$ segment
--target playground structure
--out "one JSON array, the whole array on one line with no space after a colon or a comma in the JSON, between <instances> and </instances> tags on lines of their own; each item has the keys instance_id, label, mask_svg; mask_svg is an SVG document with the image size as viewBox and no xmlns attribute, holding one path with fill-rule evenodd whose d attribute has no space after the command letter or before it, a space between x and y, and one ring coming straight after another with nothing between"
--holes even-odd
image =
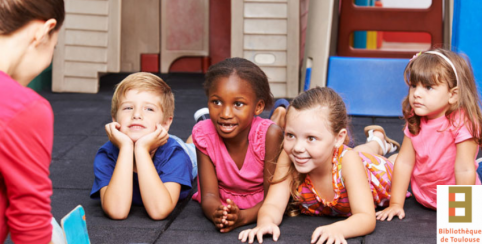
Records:
<instances>
[{"instance_id":1,"label":"playground structure","mask_svg":"<svg viewBox=\"0 0 482 244\"><path fill-rule=\"evenodd\" d=\"M293 97L302 91L315 86L330 86L344 97L351 115L374 116L401 116L401 101L406 94L406 86L403 80L403 68L415 53L436 47L450 48L467 54L473 65L476 78L480 76L482 65L477 44L480 38L472 30L480 25L474 9L482 9L478 0L433 0L427 8L393 8L381 7L384 1L364 0L325 0L321 1L307 0L236 0L226 1L204 0L187 0L182 3L172 0L149 0L137 2L108 0L96 1L66 0L66 22L59 35L59 43L55 52L53 67L53 91L97 93L99 76L106 73L146 71L155 73L182 72L205 72L209 66L229 57L243 57L259 65L268 76L274 97ZM398 39L422 41L425 45L396 50L386 45L389 38L392 43Z\"/></svg>"}]
</instances>

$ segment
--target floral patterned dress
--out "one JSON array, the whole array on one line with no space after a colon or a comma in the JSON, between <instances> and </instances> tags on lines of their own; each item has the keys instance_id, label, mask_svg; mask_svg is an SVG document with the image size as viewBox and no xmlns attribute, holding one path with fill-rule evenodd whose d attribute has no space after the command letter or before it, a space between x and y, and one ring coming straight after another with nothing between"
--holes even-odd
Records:
<instances>
[{"instance_id":1,"label":"floral patterned dress","mask_svg":"<svg viewBox=\"0 0 482 244\"><path fill-rule=\"evenodd\" d=\"M298 191L301 195L300 202L301 213L314 216L324 216L322 215L347 217L352 215L347 192L345 186L342 174L342 166L341 162L344 155L350 148L343 144L335 153L333 161L332 174L332 184L335 196L331 202L321 198L315 189L309 176L307 175L304 182L298 187ZM359 155L362 160L365 167L374 202L374 207L380 206L383 207L388 206L390 197L390 192L393 169L393 163L381 156L360 152ZM408 191L406 197L411 196Z\"/></svg>"}]
</instances>

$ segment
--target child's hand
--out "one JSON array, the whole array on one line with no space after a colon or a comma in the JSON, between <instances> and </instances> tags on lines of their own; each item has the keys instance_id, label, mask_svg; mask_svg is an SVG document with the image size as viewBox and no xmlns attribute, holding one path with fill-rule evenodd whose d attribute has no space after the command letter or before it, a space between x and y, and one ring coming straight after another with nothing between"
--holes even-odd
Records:
<instances>
[{"instance_id":1,"label":"child's hand","mask_svg":"<svg viewBox=\"0 0 482 244\"><path fill-rule=\"evenodd\" d=\"M136 149L137 147L142 148L148 150L148 152L150 152L165 144L166 143L168 138L168 134L166 130L159 124L158 124L155 131L148 134L144 136L137 140L136 144L135 142Z\"/></svg>"},{"instance_id":2,"label":"child's hand","mask_svg":"<svg viewBox=\"0 0 482 244\"><path fill-rule=\"evenodd\" d=\"M321 226L315 229L315 230L312 235L311 242L312 243L323 244L326 240L326 244L339 243L347 244L347 242L345 239L343 233L342 235L342 230L331 225L326 225L328 226Z\"/></svg>"},{"instance_id":3,"label":"child's hand","mask_svg":"<svg viewBox=\"0 0 482 244\"><path fill-rule=\"evenodd\" d=\"M239 208L231 199L227 199L227 204L229 205L225 207L225 211L223 213L223 221L222 219L223 226L221 230L220 228L220 232L228 232L235 228L235 224L236 224L239 218L239 214L240 212Z\"/></svg>"},{"instance_id":4,"label":"child's hand","mask_svg":"<svg viewBox=\"0 0 482 244\"><path fill-rule=\"evenodd\" d=\"M277 241L280 235L280 230L278 226L273 223L268 223L270 224L265 224L257 227L253 229L248 229L243 231L239 234L238 239L242 242L246 242L247 239L249 243L253 243L256 236L259 243L263 243L263 235L267 234L271 234L273 237L273 241Z\"/></svg>"},{"instance_id":5,"label":"child's hand","mask_svg":"<svg viewBox=\"0 0 482 244\"><path fill-rule=\"evenodd\" d=\"M400 218L398 219L403 219L405 217L405 213L403 209L403 207L401 207L398 205L393 205L393 204L381 211L376 212L376 219L379 220L383 221L386 219L387 221L391 221L394 216L398 216Z\"/></svg>"},{"instance_id":6,"label":"child's hand","mask_svg":"<svg viewBox=\"0 0 482 244\"><path fill-rule=\"evenodd\" d=\"M227 207L226 207L223 205L219 205L213 214L213 222L216 228L221 229L224 227L223 221L225 220L225 212L227 215Z\"/></svg>"},{"instance_id":7,"label":"child's hand","mask_svg":"<svg viewBox=\"0 0 482 244\"><path fill-rule=\"evenodd\" d=\"M114 145L120 149L122 146L129 145L133 145L132 141L127 135L123 133L119 130L121 126L118 122L112 122L105 125L105 127L106 133L109 139Z\"/></svg>"}]
</instances>

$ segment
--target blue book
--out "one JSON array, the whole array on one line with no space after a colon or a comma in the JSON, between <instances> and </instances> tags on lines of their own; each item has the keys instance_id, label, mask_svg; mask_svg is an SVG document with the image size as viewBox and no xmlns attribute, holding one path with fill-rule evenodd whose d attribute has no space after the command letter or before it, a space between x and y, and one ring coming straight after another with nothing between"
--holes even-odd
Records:
<instances>
[{"instance_id":1,"label":"blue book","mask_svg":"<svg viewBox=\"0 0 482 244\"><path fill-rule=\"evenodd\" d=\"M72 211L62 218L61 223L66 239L68 244L90 244L90 240L88 234L85 215L85 211L81 205L79 205L72 210Z\"/></svg>"}]
</instances>

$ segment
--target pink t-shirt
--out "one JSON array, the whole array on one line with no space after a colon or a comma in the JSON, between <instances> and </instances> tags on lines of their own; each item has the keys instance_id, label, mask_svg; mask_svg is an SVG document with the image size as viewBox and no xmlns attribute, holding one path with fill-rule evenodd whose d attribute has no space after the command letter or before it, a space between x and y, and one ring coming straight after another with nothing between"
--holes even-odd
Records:
<instances>
[{"instance_id":1,"label":"pink t-shirt","mask_svg":"<svg viewBox=\"0 0 482 244\"><path fill-rule=\"evenodd\" d=\"M239 170L236 164L230 155L222 139L218 134L211 120L205 120L198 123L194 126L192 134L194 143L197 149L208 156L213 162L218 180L219 193L222 203L226 206L226 199L230 199L234 201L240 209L247 209L253 207L264 199L264 192L263 183L266 133L269 127L273 123L271 120L255 117L252 122L251 129L248 136L249 143L247 153L242 168ZM198 180L198 192L193 195L193 199L201 203L200 186Z\"/></svg>"},{"instance_id":2,"label":"pink t-shirt","mask_svg":"<svg viewBox=\"0 0 482 244\"><path fill-rule=\"evenodd\" d=\"M46 100L30 89L23 87L6 74L0 71L0 211L0 243L4 242L8 232L14 243L46 243L50 242L52 235L50 195L52 195L52 184L49 178L49 170L53 141L53 114L50 104Z\"/></svg>"},{"instance_id":3,"label":"pink t-shirt","mask_svg":"<svg viewBox=\"0 0 482 244\"><path fill-rule=\"evenodd\" d=\"M426 207L436 209L437 207L437 185L456 185L454 170L456 154L456 144L472 138L473 137L466 126L457 128L449 123L448 119L443 116L432 120L422 118L420 127L421 127L419 134L415 136L410 133L407 126L404 131L405 135L410 138L415 152L415 163L412 174L411 181L411 187L417 201ZM476 185L482 184L476 175ZM478 166L474 159L474 164L476 168Z\"/></svg>"}]
</instances>

